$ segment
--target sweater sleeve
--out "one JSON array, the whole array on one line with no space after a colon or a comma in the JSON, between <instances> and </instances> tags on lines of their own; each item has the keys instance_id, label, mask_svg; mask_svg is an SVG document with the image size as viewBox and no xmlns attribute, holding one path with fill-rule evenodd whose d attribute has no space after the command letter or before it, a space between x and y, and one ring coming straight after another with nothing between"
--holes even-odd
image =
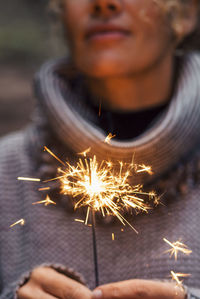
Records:
<instances>
[{"instance_id":1,"label":"sweater sleeve","mask_svg":"<svg viewBox=\"0 0 200 299\"><path fill-rule=\"evenodd\" d=\"M13 299L17 298L16 293L17 288L18 284L18 282L14 282L10 284L5 288L4 288L3 292L0 295L0 299Z\"/></svg>"},{"instance_id":2,"label":"sweater sleeve","mask_svg":"<svg viewBox=\"0 0 200 299\"><path fill-rule=\"evenodd\" d=\"M186 289L187 291L187 299L200 299L200 289L192 288L188 288Z\"/></svg>"},{"instance_id":3,"label":"sweater sleeve","mask_svg":"<svg viewBox=\"0 0 200 299\"><path fill-rule=\"evenodd\" d=\"M29 271L21 276L20 279L10 284L6 287L4 288L2 293L0 295L0 299L17 299L17 292L21 286L22 287L25 283L26 284L30 278L31 274L32 271ZM84 285L86 285L85 281L82 275L76 272L71 268L64 267L63 265L57 264L43 264L39 266L42 267L49 267L55 270L61 274L66 276L70 278L75 280Z\"/></svg>"}]
</instances>

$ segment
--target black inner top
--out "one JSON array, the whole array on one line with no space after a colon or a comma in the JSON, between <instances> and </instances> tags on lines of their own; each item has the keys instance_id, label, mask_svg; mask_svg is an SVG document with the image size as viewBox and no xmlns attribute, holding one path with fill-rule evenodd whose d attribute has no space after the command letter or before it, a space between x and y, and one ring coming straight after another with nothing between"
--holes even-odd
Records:
<instances>
[{"instance_id":1,"label":"black inner top","mask_svg":"<svg viewBox=\"0 0 200 299\"><path fill-rule=\"evenodd\" d=\"M107 133L111 133L115 135L115 139L121 140L125 140L132 139L137 137L143 133L152 125L155 120L163 111L167 106L167 104L161 106L135 112L127 112L123 113L117 112L113 112L102 110L99 119L99 124L102 129Z\"/></svg>"},{"instance_id":2,"label":"black inner top","mask_svg":"<svg viewBox=\"0 0 200 299\"><path fill-rule=\"evenodd\" d=\"M125 140L132 139L137 137L146 131L153 123L156 119L163 111L167 107L168 103L161 106L158 106L153 108L135 112L113 112L101 108L101 112L99 116L99 125L107 134L111 133L115 135L115 139L121 140ZM94 107L92 108L97 111L94 112L99 113L98 108Z\"/></svg>"}]
</instances>

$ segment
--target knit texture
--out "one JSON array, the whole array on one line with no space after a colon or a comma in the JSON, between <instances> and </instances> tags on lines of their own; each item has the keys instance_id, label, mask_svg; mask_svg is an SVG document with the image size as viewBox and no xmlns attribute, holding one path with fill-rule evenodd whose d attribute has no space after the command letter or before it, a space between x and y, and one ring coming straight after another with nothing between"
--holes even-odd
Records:
<instances>
[{"instance_id":1,"label":"knit texture","mask_svg":"<svg viewBox=\"0 0 200 299\"><path fill-rule=\"evenodd\" d=\"M200 163L198 146L200 133L198 129L200 116L200 91L199 87L200 59L197 55L193 55L186 59L188 73L184 72L182 80L191 84L182 87L172 101L169 110L159 120L156 126L151 128L148 134L141 137L145 142L133 141L134 145L131 150L135 149L137 153L143 152L143 147L148 149L152 146L154 150L144 156L144 160L149 158L148 165L155 161L154 156L157 152L156 161L157 175L154 179L154 184L149 187L164 190L163 203L148 214L140 214L136 216L128 216L128 220L139 231L138 235L129 227L123 227L117 220L107 224L101 221L97 222L97 238L100 284L135 278L152 279L169 279L170 271L192 274L183 281L190 287L199 288L200 274L200 237L200 203L199 199L200 195L199 175ZM40 75L40 85L48 94L40 92L40 105L44 108L37 113L33 124L23 132L12 134L2 139L0 143L0 201L1 205L0 214L0 285L1 292L0 298L14 299L16 289L24 275L35 267L44 263L59 264L67 268L73 268L76 273L81 273L90 288L94 288L94 277L92 235L91 228L73 220L77 218L84 219L85 215L83 210L73 211L70 198L58 194L58 186L54 185L52 189L51 198L57 202L56 206L31 205L32 203L44 199L47 194L37 191L42 183L17 181L17 176L52 178L56 171L56 162L43 151L43 145L54 146L55 152L73 162L75 153L79 149L86 149L90 144L88 136L93 128L89 119L87 130L82 131L79 118L81 114L78 108L73 114L74 122L69 113L66 117L70 119L67 129L71 137L71 141L63 140L60 132L66 122L60 118L71 99L69 92L61 106L57 105L58 97L55 89L51 90L51 100L49 92L48 74ZM181 238L193 251L190 256L181 255L176 262L169 255L163 253L169 248L163 240L164 237L171 241L175 241ZM130 147L119 143L108 146L101 141L103 134L99 137L95 130L92 135L98 138L98 151L102 155L106 150L110 154L117 152L116 157L124 152L128 155ZM79 125L78 143L82 147L72 146L75 141L71 136L76 133L77 125ZM21 218L25 219L25 225L9 228L10 225ZM58 92L66 96L66 85ZM45 101L51 101L54 106L49 107ZM115 233L115 241L112 241L112 233ZM52 115L52 107L57 111Z\"/></svg>"},{"instance_id":2,"label":"knit texture","mask_svg":"<svg viewBox=\"0 0 200 299\"><path fill-rule=\"evenodd\" d=\"M131 161L133 154L139 164L151 164L155 172L154 177L160 176L160 172L164 172L170 168L173 161L178 161L186 156L189 151L192 150L199 141L199 137L198 128L200 120L200 108L199 104L200 86L200 59L198 54L193 53L185 57L184 62L181 67L179 80L171 102L162 117L157 120L152 127L143 134L134 140L123 141L116 141L112 139L110 144L104 143L105 134L100 127L94 125L92 121L99 117L93 114L91 110L83 100L83 95L75 84L75 88L70 84L70 80L66 81L66 71L69 67L69 62L65 60L45 64L40 71L36 82L37 94L44 112L47 117L48 123L62 141L76 153L82 152L89 147L91 147L91 155L95 154L100 161L106 158L112 159L114 161ZM135 179L143 183L149 178L144 174ZM191 140L185 148L185 139ZM77 74L73 75L77 81Z\"/></svg>"}]
</instances>

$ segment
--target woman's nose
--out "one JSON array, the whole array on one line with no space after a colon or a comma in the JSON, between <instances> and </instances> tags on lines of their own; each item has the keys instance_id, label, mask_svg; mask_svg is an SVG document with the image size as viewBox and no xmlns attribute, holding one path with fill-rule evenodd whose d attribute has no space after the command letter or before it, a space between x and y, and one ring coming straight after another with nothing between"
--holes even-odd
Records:
<instances>
[{"instance_id":1,"label":"woman's nose","mask_svg":"<svg viewBox=\"0 0 200 299\"><path fill-rule=\"evenodd\" d=\"M124 0L91 0L92 12L93 15L105 18L108 18L118 14L120 14L120 13L122 9L122 1Z\"/></svg>"}]
</instances>

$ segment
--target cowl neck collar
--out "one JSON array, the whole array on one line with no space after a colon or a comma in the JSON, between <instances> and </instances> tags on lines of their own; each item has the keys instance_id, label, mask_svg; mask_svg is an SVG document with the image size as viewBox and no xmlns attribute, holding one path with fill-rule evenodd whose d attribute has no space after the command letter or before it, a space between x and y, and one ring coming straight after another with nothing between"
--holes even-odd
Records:
<instances>
[{"instance_id":1,"label":"cowl neck collar","mask_svg":"<svg viewBox=\"0 0 200 299\"><path fill-rule=\"evenodd\" d=\"M134 155L135 163L142 164L151 165L154 173L151 177L143 173L134 178L134 183L140 183L144 184L155 180L162 174L164 174L189 155L200 142L200 132L199 128L200 120L200 55L195 52L184 57L183 62L180 67L179 77L176 88L169 105L162 114L147 131L135 139L126 141L120 141L112 139L109 144L105 143L106 133L94 123L98 116L94 114L91 107L82 99L87 95L83 94L84 90L77 88L78 84L71 84L74 80L78 83L78 79L73 77L68 59L62 59L46 63L39 72L36 78L36 91L43 117L47 120L48 125L60 140L64 146L70 149L73 153L80 153L91 147L91 149L87 156L92 157L95 155L99 161L106 160L110 160L118 165L119 161L130 163Z\"/></svg>"}]
</instances>

